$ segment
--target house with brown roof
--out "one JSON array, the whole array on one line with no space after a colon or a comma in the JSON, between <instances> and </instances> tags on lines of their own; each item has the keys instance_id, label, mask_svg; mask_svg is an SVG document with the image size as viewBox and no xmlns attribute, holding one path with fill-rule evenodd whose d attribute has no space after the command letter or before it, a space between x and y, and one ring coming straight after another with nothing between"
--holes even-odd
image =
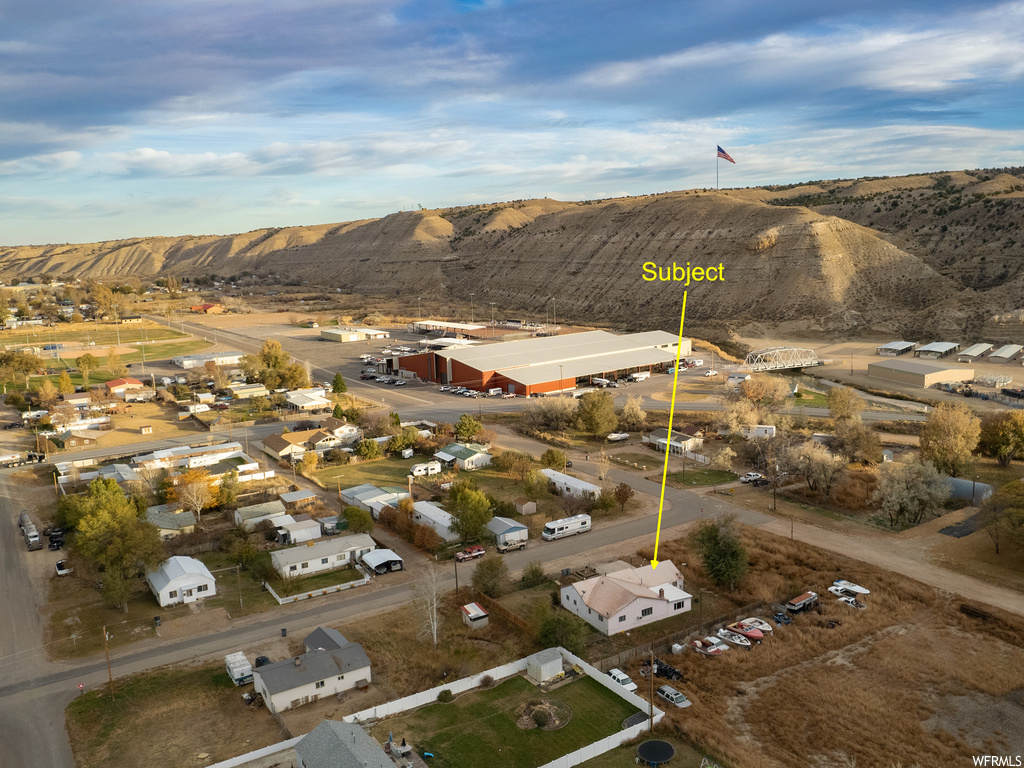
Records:
<instances>
[{"instance_id":1,"label":"house with brown roof","mask_svg":"<svg viewBox=\"0 0 1024 768\"><path fill-rule=\"evenodd\" d=\"M307 451L306 444L309 437L321 430L306 430L304 431L292 432L268 436L261 441L264 452L271 456L280 460L291 460L299 458Z\"/></svg>"},{"instance_id":2,"label":"house with brown roof","mask_svg":"<svg viewBox=\"0 0 1024 768\"><path fill-rule=\"evenodd\" d=\"M126 392L129 391L145 389L147 386L137 379L133 378L121 378L109 381L103 385L106 391L110 396L124 398Z\"/></svg>"},{"instance_id":3,"label":"house with brown roof","mask_svg":"<svg viewBox=\"0 0 1024 768\"><path fill-rule=\"evenodd\" d=\"M202 314L220 314L224 312L224 308L222 305L210 303L190 307L190 311L193 313Z\"/></svg>"},{"instance_id":4,"label":"house with brown roof","mask_svg":"<svg viewBox=\"0 0 1024 768\"><path fill-rule=\"evenodd\" d=\"M640 568L628 568L583 580L561 588L561 606L578 616L606 635L615 634L687 612L691 609L692 596L683 590L683 578L677 567L670 561L661 561L656 569L650 565Z\"/></svg>"}]
</instances>

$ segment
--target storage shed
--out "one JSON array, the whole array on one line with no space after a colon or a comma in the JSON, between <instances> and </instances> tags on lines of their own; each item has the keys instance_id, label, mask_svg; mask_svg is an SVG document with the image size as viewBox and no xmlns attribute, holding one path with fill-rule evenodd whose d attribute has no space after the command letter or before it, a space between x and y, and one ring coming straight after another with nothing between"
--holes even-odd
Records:
<instances>
[{"instance_id":1,"label":"storage shed","mask_svg":"<svg viewBox=\"0 0 1024 768\"><path fill-rule=\"evenodd\" d=\"M925 345L917 349L913 354L917 357L933 359L938 359L946 356L960 349L960 344L949 342L934 342Z\"/></svg>"},{"instance_id":2,"label":"storage shed","mask_svg":"<svg viewBox=\"0 0 1024 768\"><path fill-rule=\"evenodd\" d=\"M965 363L973 362L980 357L993 348L992 344L978 343L967 348L957 355L957 361Z\"/></svg>"},{"instance_id":3,"label":"storage shed","mask_svg":"<svg viewBox=\"0 0 1024 768\"><path fill-rule=\"evenodd\" d=\"M990 355L989 361L998 363L1010 361L1024 349L1022 346L1010 344L1001 347Z\"/></svg>"},{"instance_id":4,"label":"storage shed","mask_svg":"<svg viewBox=\"0 0 1024 768\"><path fill-rule=\"evenodd\" d=\"M913 350L916 346L916 342L900 341L894 341L882 345L876 348L876 353L881 356L899 356L907 353Z\"/></svg>"},{"instance_id":5,"label":"storage shed","mask_svg":"<svg viewBox=\"0 0 1024 768\"><path fill-rule=\"evenodd\" d=\"M462 606L461 611L463 623L467 626L474 630L486 627L489 623L489 613L477 603L473 602Z\"/></svg>"},{"instance_id":6,"label":"storage shed","mask_svg":"<svg viewBox=\"0 0 1024 768\"><path fill-rule=\"evenodd\" d=\"M361 562L378 574L382 574L388 571L397 571L402 570L404 563L403 559L390 549L376 549L361 556Z\"/></svg>"},{"instance_id":7,"label":"storage shed","mask_svg":"<svg viewBox=\"0 0 1024 768\"><path fill-rule=\"evenodd\" d=\"M546 682L562 673L562 656L556 648L549 648L527 657L527 675L540 683Z\"/></svg>"}]
</instances>

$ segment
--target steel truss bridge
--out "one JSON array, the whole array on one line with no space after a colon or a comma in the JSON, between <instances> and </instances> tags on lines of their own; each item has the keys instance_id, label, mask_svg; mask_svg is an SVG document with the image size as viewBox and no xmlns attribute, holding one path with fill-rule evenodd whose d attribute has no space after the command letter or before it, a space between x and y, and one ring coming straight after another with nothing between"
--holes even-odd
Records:
<instances>
[{"instance_id":1,"label":"steel truss bridge","mask_svg":"<svg viewBox=\"0 0 1024 768\"><path fill-rule=\"evenodd\" d=\"M779 347L753 351L747 355L742 368L754 372L787 369L798 369L822 365L813 350L809 349L789 347Z\"/></svg>"}]
</instances>

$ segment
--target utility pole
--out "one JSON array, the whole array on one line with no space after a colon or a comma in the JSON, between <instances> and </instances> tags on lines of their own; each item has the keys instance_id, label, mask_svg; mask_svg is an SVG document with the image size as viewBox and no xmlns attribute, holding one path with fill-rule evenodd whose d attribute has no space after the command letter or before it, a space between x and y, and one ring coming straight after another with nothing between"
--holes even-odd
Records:
<instances>
[{"instance_id":1,"label":"utility pole","mask_svg":"<svg viewBox=\"0 0 1024 768\"><path fill-rule=\"evenodd\" d=\"M240 610L244 610L243 602L241 586L240 581L240 565L236 563L236 575L239 594L239 598Z\"/></svg>"},{"instance_id":2,"label":"utility pole","mask_svg":"<svg viewBox=\"0 0 1024 768\"><path fill-rule=\"evenodd\" d=\"M492 331L491 336L493 340L495 331L494 312L495 302L489 302L491 309L491 329Z\"/></svg>"},{"instance_id":3,"label":"utility pole","mask_svg":"<svg viewBox=\"0 0 1024 768\"><path fill-rule=\"evenodd\" d=\"M475 293L470 293L471 299L471 323L475 322Z\"/></svg>"},{"instance_id":4,"label":"utility pole","mask_svg":"<svg viewBox=\"0 0 1024 768\"><path fill-rule=\"evenodd\" d=\"M111 696L111 700L114 701L115 696L110 661L108 644L109 636L107 632L106 625L103 625L104 643L108 672L108 676Z\"/></svg>"},{"instance_id":5,"label":"utility pole","mask_svg":"<svg viewBox=\"0 0 1024 768\"><path fill-rule=\"evenodd\" d=\"M654 689L654 667L653 644L652 645L650 655L650 664L648 676L649 682L649 709L650 725L649 730L653 732L654 723L653 720L653 711L654 707L653 703Z\"/></svg>"}]
</instances>

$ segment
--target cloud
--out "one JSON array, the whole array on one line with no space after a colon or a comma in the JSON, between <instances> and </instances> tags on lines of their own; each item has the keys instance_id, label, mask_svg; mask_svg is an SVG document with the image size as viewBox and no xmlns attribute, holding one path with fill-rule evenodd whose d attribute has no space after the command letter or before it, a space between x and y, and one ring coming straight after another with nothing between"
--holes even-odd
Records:
<instances>
[{"instance_id":1,"label":"cloud","mask_svg":"<svg viewBox=\"0 0 1024 768\"><path fill-rule=\"evenodd\" d=\"M43 174L68 171L80 165L82 156L79 152L71 151L64 151L55 153L22 158L14 160L0 162L0 176Z\"/></svg>"}]
</instances>

